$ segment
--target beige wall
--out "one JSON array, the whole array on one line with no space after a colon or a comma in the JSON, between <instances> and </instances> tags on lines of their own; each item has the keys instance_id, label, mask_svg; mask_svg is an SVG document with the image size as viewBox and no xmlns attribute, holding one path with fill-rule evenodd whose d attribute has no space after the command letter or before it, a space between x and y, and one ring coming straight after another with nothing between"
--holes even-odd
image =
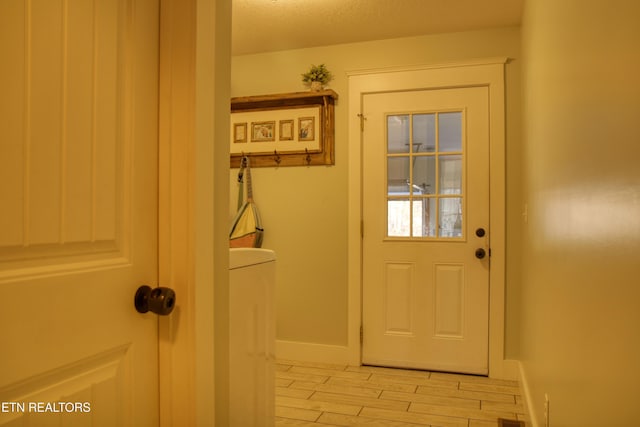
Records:
<instances>
[{"instance_id":1,"label":"beige wall","mask_svg":"<svg viewBox=\"0 0 640 427\"><path fill-rule=\"evenodd\" d=\"M356 69L425 64L434 64L488 57L508 57L516 59L507 66L507 110L508 180L515 185L508 187L508 196L518 200L514 189L519 189L520 81L519 63L520 35L518 27L493 30L428 36L332 46L232 57L232 96L243 96L301 91L306 89L300 81L300 75L312 64L325 63L336 76L330 87L340 95L336 108L336 165L328 166L253 169L255 199L260 209L266 232L263 246L276 250L278 258L277 311L277 339L324 344L347 345L347 269L354 266L347 266L347 174L349 163L359 159L348 159L348 92L346 71ZM517 346L517 318L515 305L519 299L516 280L508 280L514 284L508 291L508 352L514 353ZM230 172L231 192L231 217L236 206L236 169ZM518 225L521 203L510 204L508 216ZM517 258L511 261L508 277L519 278ZM518 234L516 228L509 236L509 245L515 246Z\"/></svg>"},{"instance_id":2,"label":"beige wall","mask_svg":"<svg viewBox=\"0 0 640 427\"><path fill-rule=\"evenodd\" d=\"M525 143L524 164L526 176L522 200L528 204L528 223L524 224L521 341L521 358L538 421L543 426L544 393L550 397L550 420L552 426L609 426L636 425L640 416L640 287L638 278L640 274L640 133L639 129L640 109L640 4L635 0L587 1L574 0L536 0L527 3L523 26Z\"/></svg>"}]
</instances>

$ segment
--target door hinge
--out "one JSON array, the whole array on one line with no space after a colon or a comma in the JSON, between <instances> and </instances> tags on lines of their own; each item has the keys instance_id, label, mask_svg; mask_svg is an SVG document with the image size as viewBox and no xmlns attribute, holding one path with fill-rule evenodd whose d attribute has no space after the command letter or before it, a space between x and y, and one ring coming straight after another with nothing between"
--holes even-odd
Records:
<instances>
[{"instance_id":1,"label":"door hinge","mask_svg":"<svg viewBox=\"0 0 640 427\"><path fill-rule=\"evenodd\" d=\"M361 325L360 328L360 343L362 346L363 342L363 336L364 338L363 331L363 325Z\"/></svg>"},{"instance_id":2,"label":"door hinge","mask_svg":"<svg viewBox=\"0 0 640 427\"><path fill-rule=\"evenodd\" d=\"M365 237L364 236L364 222L361 218L360 225L361 238Z\"/></svg>"},{"instance_id":3,"label":"door hinge","mask_svg":"<svg viewBox=\"0 0 640 427\"><path fill-rule=\"evenodd\" d=\"M357 115L360 119L360 125L361 131L364 131L364 122L366 119L366 118L362 113L358 113Z\"/></svg>"}]
</instances>

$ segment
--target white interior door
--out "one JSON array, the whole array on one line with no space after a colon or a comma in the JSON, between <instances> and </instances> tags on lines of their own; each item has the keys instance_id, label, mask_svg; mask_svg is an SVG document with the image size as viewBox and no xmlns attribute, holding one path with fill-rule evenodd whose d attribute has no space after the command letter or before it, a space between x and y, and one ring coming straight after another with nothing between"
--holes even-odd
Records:
<instances>
[{"instance_id":1,"label":"white interior door","mask_svg":"<svg viewBox=\"0 0 640 427\"><path fill-rule=\"evenodd\" d=\"M60 0L9 0L0 2L0 119L0 291L4 298L0 316L2 347L0 354L0 425L23 426L158 426L158 393L157 316L135 312L133 298L138 285L157 285L157 137L158 33L159 13L157 0Z\"/></svg>"},{"instance_id":2,"label":"white interior door","mask_svg":"<svg viewBox=\"0 0 640 427\"><path fill-rule=\"evenodd\" d=\"M363 134L363 338L362 361L369 364L483 374L488 374L489 273L489 123L487 86L366 94L363 99L363 112L366 119Z\"/></svg>"}]
</instances>

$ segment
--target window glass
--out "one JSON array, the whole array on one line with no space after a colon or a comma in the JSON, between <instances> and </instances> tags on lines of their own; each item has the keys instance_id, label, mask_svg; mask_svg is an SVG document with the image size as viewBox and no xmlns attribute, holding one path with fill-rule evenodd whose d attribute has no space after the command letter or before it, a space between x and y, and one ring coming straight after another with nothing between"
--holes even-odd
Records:
<instances>
[{"instance_id":1,"label":"window glass","mask_svg":"<svg viewBox=\"0 0 640 427\"><path fill-rule=\"evenodd\" d=\"M391 115L387 117L387 153L405 153L409 152L410 134L410 123L408 115Z\"/></svg>"},{"instance_id":2,"label":"window glass","mask_svg":"<svg viewBox=\"0 0 640 427\"><path fill-rule=\"evenodd\" d=\"M417 114L413 115L413 136L414 152L434 152L436 148L435 146L436 138L435 114Z\"/></svg>"},{"instance_id":3,"label":"window glass","mask_svg":"<svg viewBox=\"0 0 640 427\"><path fill-rule=\"evenodd\" d=\"M464 173L463 115L461 111L453 112L446 112L399 114L387 116L387 185L387 237L420 238L463 238L464 223L463 212L464 197L463 178Z\"/></svg>"},{"instance_id":4,"label":"window glass","mask_svg":"<svg viewBox=\"0 0 640 427\"><path fill-rule=\"evenodd\" d=\"M441 155L439 158L439 192L442 194L462 194L462 155Z\"/></svg>"},{"instance_id":5,"label":"window glass","mask_svg":"<svg viewBox=\"0 0 640 427\"><path fill-rule=\"evenodd\" d=\"M403 195L410 194L410 186L409 188L410 181L409 177L410 171L410 165L409 163L410 159L407 155L406 157L389 157L387 160L387 182L388 194L393 195L405 194Z\"/></svg>"},{"instance_id":6,"label":"window glass","mask_svg":"<svg viewBox=\"0 0 640 427\"><path fill-rule=\"evenodd\" d=\"M438 114L438 126L439 152L458 152L462 151L462 112L447 112Z\"/></svg>"}]
</instances>

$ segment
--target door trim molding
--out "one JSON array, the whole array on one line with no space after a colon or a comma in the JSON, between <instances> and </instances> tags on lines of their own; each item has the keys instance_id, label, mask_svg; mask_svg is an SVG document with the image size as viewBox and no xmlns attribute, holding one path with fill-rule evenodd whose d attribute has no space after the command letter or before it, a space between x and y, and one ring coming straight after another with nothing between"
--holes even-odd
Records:
<instances>
[{"instance_id":1,"label":"door trim molding","mask_svg":"<svg viewBox=\"0 0 640 427\"><path fill-rule=\"evenodd\" d=\"M159 146L159 285L170 287L176 291L178 305L171 315L158 318L159 332L159 379L160 427L177 426L181 420L186 425L196 425L196 397L194 363L195 343L194 301L193 252L193 195L191 191L193 180L190 162L190 156L195 144L192 118L195 114L195 106L192 101L195 83L193 72L195 60L194 35L190 29L195 23L195 1L187 1L180 9L174 0L161 1L160 21Z\"/></svg>"},{"instance_id":2,"label":"door trim molding","mask_svg":"<svg viewBox=\"0 0 640 427\"><path fill-rule=\"evenodd\" d=\"M489 91L490 173L490 201L491 259L489 305L489 377L516 379L517 371L512 361L504 360L505 306L505 270L506 226L505 209L506 205L505 134L505 103L504 70L508 58L491 58L463 63L440 64L371 70L356 70L348 73L349 95L349 146L348 199L348 350L350 363L361 364L360 326L362 322L362 249L361 227L362 215L362 145L361 120L363 95L371 93L406 90L485 86Z\"/></svg>"},{"instance_id":3,"label":"door trim molding","mask_svg":"<svg viewBox=\"0 0 640 427\"><path fill-rule=\"evenodd\" d=\"M228 358L228 200L229 148L227 144L212 144L212 141L227 141L229 136L231 0L162 0L160 6L159 157L159 285L175 288L177 296L176 308L171 315L159 318L159 350L160 423L161 427L229 425Z\"/></svg>"}]
</instances>

